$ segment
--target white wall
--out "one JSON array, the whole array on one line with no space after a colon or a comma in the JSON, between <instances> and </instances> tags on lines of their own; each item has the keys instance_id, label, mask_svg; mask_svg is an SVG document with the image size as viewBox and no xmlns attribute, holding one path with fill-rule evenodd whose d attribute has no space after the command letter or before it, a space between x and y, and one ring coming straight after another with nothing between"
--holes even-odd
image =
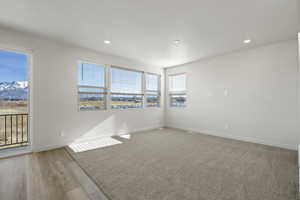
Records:
<instances>
[{"instance_id":1,"label":"white wall","mask_svg":"<svg viewBox=\"0 0 300 200\"><path fill-rule=\"evenodd\" d=\"M298 179L299 177L298 181L300 182L300 151L299 153L300 149L300 80L299 82L300 76L300 32L298 34L298 123L299 121L298 126L299 127L298 134L298 164L299 170L298 173L299 171ZM300 186L299 184L298 188L299 186L298 190L299 189L298 191L300 191ZM299 7L300 9L300 4L298 1ZM300 24L299 22L299 26L300 27ZM300 29L300 28L299 28L299 31Z\"/></svg>"},{"instance_id":2,"label":"white wall","mask_svg":"<svg viewBox=\"0 0 300 200\"><path fill-rule=\"evenodd\" d=\"M299 122L298 129L299 127L298 136L298 151L300 150L300 32L298 34L298 114ZM299 157L298 161L299 163L299 168L300 166L300 156L299 151L298 153ZM299 4L299 9L300 7L300 2ZM298 29L300 30L300 28ZM299 178L300 180L300 177ZM300 185L299 186L300 188Z\"/></svg>"},{"instance_id":3,"label":"white wall","mask_svg":"<svg viewBox=\"0 0 300 200\"><path fill-rule=\"evenodd\" d=\"M62 146L78 139L118 134L163 126L163 125L197 131L205 133L280 146L296 149L298 129L297 122L297 87L298 71L297 44L296 40L271 45L230 54L196 62L178 67L167 69L167 73L187 72L188 104L187 108L170 108L166 105L164 117L163 105L159 108L151 108L124 110L90 111L79 112L77 108L77 60L82 59L107 64L113 64L135 69L158 73L162 70L156 67L148 66L122 58L103 54L65 44L60 43L11 30L0 28L0 47L22 49L26 51L33 51L33 76L34 80L33 97L33 144L34 150L38 150ZM228 90L228 96L224 96L224 90ZM63 137L59 136L61 132L65 133ZM227 124L229 128L225 129Z\"/></svg>"},{"instance_id":4,"label":"white wall","mask_svg":"<svg viewBox=\"0 0 300 200\"><path fill-rule=\"evenodd\" d=\"M298 79L298 64L297 41L293 40L274 44L253 49L233 53L172 68L167 69L167 74L183 72L187 73L187 108L171 108L167 105L165 118L167 126L179 128L215 135L283 147L293 149L297 149L298 137L298 91L297 81ZM226 90L228 91L228 96L224 95Z\"/></svg>"},{"instance_id":5,"label":"white wall","mask_svg":"<svg viewBox=\"0 0 300 200\"><path fill-rule=\"evenodd\" d=\"M40 38L27 34L6 29L0 29L0 47L4 47L20 49L27 51L33 51L33 107L33 150L39 150L62 146L67 144L76 139L81 139L106 135L112 135L125 133L131 131L135 131L163 126L163 108L158 108L133 109L123 110L95 111L78 111L77 104L77 64L78 60L83 59L102 64L110 64L162 74L162 70L156 67L147 66L118 57L111 56L72 46ZM59 136L62 131L64 136Z\"/></svg>"}]
</instances>

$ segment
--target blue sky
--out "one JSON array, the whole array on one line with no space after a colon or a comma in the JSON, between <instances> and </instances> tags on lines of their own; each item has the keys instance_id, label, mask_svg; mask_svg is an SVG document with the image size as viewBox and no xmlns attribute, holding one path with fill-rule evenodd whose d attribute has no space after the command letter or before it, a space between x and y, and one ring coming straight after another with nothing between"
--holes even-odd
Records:
<instances>
[{"instance_id":1,"label":"blue sky","mask_svg":"<svg viewBox=\"0 0 300 200\"><path fill-rule=\"evenodd\" d=\"M80 63L78 66L78 84L80 85L91 86L104 87L104 66L98 66L94 64L84 63Z\"/></svg>"},{"instance_id":2,"label":"blue sky","mask_svg":"<svg viewBox=\"0 0 300 200\"><path fill-rule=\"evenodd\" d=\"M123 93L121 92L134 93L141 93L142 89L141 87L142 79L142 73L140 72L136 72L125 70L120 69L116 68L111 68L111 92L117 92Z\"/></svg>"},{"instance_id":3,"label":"blue sky","mask_svg":"<svg viewBox=\"0 0 300 200\"><path fill-rule=\"evenodd\" d=\"M148 90L157 91L158 89L158 78L160 78L156 75L151 74L147 74L146 77L146 90Z\"/></svg>"},{"instance_id":4,"label":"blue sky","mask_svg":"<svg viewBox=\"0 0 300 200\"><path fill-rule=\"evenodd\" d=\"M27 79L27 57L26 55L12 52L0 50L0 82L22 81L26 81Z\"/></svg>"}]
</instances>

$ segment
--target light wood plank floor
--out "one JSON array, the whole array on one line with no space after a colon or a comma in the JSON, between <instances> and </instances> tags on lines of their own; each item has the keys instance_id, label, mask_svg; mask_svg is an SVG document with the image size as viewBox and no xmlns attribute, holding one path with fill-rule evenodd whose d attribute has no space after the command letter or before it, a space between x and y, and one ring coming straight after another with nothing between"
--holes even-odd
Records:
<instances>
[{"instance_id":1,"label":"light wood plank floor","mask_svg":"<svg viewBox=\"0 0 300 200\"><path fill-rule=\"evenodd\" d=\"M106 198L100 190L73 160L66 151L65 149L58 149L49 151L29 154L2 159L0 159L0 199L3 200L107 200Z\"/></svg>"}]
</instances>

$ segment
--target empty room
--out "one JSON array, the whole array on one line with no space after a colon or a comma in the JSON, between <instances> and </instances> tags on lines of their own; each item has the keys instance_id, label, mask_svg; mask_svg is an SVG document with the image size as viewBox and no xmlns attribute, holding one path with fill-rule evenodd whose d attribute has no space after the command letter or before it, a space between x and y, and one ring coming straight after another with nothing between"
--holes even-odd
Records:
<instances>
[{"instance_id":1,"label":"empty room","mask_svg":"<svg viewBox=\"0 0 300 200\"><path fill-rule=\"evenodd\" d=\"M212 0L154 0L150 1L142 0L1 0L0 15L0 200L299 200L300 138L300 0L230 0L226 1Z\"/></svg>"}]
</instances>

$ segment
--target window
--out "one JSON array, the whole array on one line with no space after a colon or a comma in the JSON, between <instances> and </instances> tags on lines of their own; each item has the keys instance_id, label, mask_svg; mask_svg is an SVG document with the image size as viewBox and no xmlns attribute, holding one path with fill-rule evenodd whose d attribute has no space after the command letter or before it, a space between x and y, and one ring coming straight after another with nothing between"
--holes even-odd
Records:
<instances>
[{"instance_id":1,"label":"window","mask_svg":"<svg viewBox=\"0 0 300 200\"><path fill-rule=\"evenodd\" d=\"M111 66L107 68L103 65L99 65L86 62L80 62L78 65L78 94L79 110L97 110L106 109L108 105L109 108L116 109L141 108L145 105L147 107L159 107L161 94L160 87L160 75L127 69L115 66ZM105 78L109 76L109 80Z\"/></svg>"},{"instance_id":2,"label":"window","mask_svg":"<svg viewBox=\"0 0 300 200\"><path fill-rule=\"evenodd\" d=\"M184 74L178 74L174 75L170 75L169 78L169 88L170 106L173 107L185 107L186 105L186 75Z\"/></svg>"},{"instance_id":3,"label":"window","mask_svg":"<svg viewBox=\"0 0 300 200\"><path fill-rule=\"evenodd\" d=\"M160 105L160 76L156 74L145 73L147 74L145 75L146 81L146 92L145 90L146 96L146 106L149 107L159 107Z\"/></svg>"},{"instance_id":4,"label":"window","mask_svg":"<svg viewBox=\"0 0 300 200\"><path fill-rule=\"evenodd\" d=\"M128 70L116 67L111 67L110 73L111 81L111 107L114 109L138 108L142 108L143 107L143 103L142 80L142 72Z\"/></svg>"},{"instance_id":5,"label":"window","mask_svg":"<svg viewBox=\"0 0 300 200\"><path fill-rule=\"evenodd\" d=\"M92 64L84 62L80 62L78 66L78 86L79 110L96 110L105 109L106 107L106 101L105 72L105 67L100 65Z\"/></svg>"}]
</instances>

